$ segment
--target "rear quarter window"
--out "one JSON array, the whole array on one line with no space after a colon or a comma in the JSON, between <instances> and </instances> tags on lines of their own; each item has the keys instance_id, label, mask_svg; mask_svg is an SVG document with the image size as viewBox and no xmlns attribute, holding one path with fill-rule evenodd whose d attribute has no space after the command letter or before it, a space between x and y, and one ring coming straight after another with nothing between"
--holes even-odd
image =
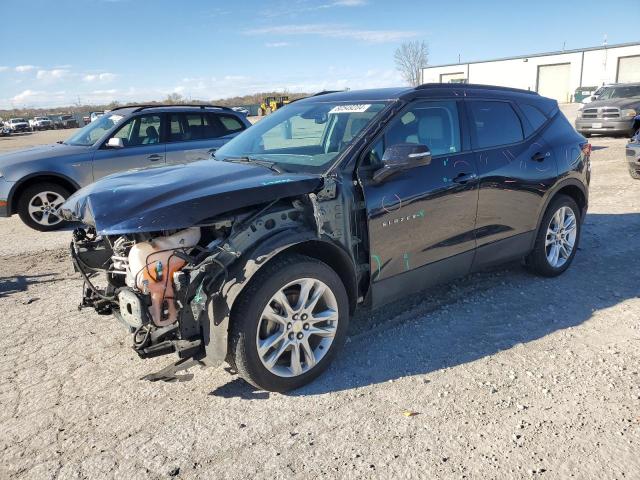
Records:
<instances>
[{"instance_id":1,"label":"rear quarter window","mask_svg":"<svg viewBox=\"0 0 640 480\"><path fill-rule=\"evenodd\" d=\"M539 109L534 106L527 104L519 104L521 110L532 127L535 132L547 122L547 118Z\"/></svg>"},{"instance_id":2,"label":"rear quarter window","mask_svg":"<svg viewBox=\"0 0 640 480\"><path fill-rule=\"evenodd\" d=\"M524 138L522 125L520 119L512 107L510 103L503 101L485 101L476 100L467 102L471 119L471 124L472 136L475 148L487 148L521 142Z\"/></svg>"},{"instance_id":3,"label":"rear quarter window","mask_svg":"<svg viewBox=\"0 0 640 480\"><path fill-rule=\"evenodd\" d=\"M223 115L217 117L222 124L225 131L225 135L238 132L244 130L245 128L244 124L239 120L236 117Z\"/></svg>"}]
</instances>

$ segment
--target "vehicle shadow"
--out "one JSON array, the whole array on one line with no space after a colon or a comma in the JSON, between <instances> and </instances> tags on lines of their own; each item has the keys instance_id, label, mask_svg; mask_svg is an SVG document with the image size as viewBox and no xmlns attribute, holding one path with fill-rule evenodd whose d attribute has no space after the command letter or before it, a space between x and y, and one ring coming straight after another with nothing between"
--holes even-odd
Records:
<instances>
[{"instance_id":1,"label":"vehicle shadow","mask_svg":"<svg viewBox=\"0 0 640 480\"><path fill-rule=\"evenodd\" d=\"M455 283L433 289L374 311L362 311L352 319L347 343L327 372L310 384L287 395L306 396L352 389L415 375L421 375L470 362L581 324L591 318L594 312L611 307L628 299L640 297L640 269L632 267L630 262L634 258L640 226L640 214L590 214L585 221L580 248L571 268L560 277L547 279L534 276L516 264L469 276ZM260 398L250 385L236 378L228 386L217 388L227 395L243 398ZM611 242L605 234L616 231L615 241Z\"/></svg>"},{"instance_id":2,"label":"vehicle shadow","mask_svg":"<svg viewBox=\"0 0 640 480\"><path fill-rule=\"evenodd\" d=\"M6 297L15 293L27 291L30 285L41 283L48 283L56 281L53 277L54 273L47 273L49 274L31 275L23 275L0 277L0 298Z\"/></svg>"}]
</instances>

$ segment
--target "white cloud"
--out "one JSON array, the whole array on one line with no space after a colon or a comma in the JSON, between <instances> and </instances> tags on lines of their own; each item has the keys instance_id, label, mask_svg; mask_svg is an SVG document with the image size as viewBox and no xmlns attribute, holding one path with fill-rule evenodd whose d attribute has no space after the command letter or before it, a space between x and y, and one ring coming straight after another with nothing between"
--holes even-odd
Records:
<instances>
[{"instance_id":1,"label":"white cloud","mask_svg":"<svg viewBox=\"0 0 640 480\"><path fill-rule=\"evenodd\" d=\"M71 72L67 69L60 68L56 68L51 70L38 70L36 77L38 80L49 81L53 81L62 79L68 76Z\"/></svg>"},{"instance_id":2,"label":"white cloud","mask_svg":"<svg viewBox=\"0 0 640 480\"><path fill-rule=\"evenodd\" d=\"M290 45L290 43L286 42L268 42L264 45L268 48L279 48L286 47Z\"/></svg>"},{"instance_id":3,"label":"white cloud","mask_svg":"<svg viewBox=\"0 0 640 480\"><path fill-rule=\"evenodd\" d=\"M37 69L35 68L38 68L33 65L20 65L15 67L15 71L21 73L27 72Z\"/></svg>"},{"instance_id":4,"label":"white cloud","mask_svg":"<svg viewBox=\"0 0 640 480\"><path fill-rule=\"evenodd\" d=\"M108 72L104 72L102 73L92 74L88 74L83 77L84 82L108 82L112 81L116 78L115 74Z\"/></svg>"},{"instance_id":5,"label":"white cloud","mask_svg":"<svg viewBox=\"0 0 640 480\"><path fill-rule=\"evenodd\" d=\"M9 67L5 66L0 66L0 72L4 72L9 70Z\"/></svg>"},{"instance_id":6,"label":"white cloud","mask_svg":"<svg viewBox=\"0 0 640 480\"><path fill-rule=\"evenodd\" d=\"M313 35L332 38L344 38L362 41L368 43L376 43L395 42L417 36L418 32L398 30L366 30L354 29L344 25L318 24L293 24L289 25L281 25L245 30L243 33L250 35L263 35L267 34L286 35Z\"/></svg>"}]
</instances>

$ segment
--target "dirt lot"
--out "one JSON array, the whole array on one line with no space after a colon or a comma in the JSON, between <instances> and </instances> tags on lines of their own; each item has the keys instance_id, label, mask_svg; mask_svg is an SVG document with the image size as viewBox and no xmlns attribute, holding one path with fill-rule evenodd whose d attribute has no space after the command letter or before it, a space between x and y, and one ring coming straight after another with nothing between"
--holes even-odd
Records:
<instances>
[{"instance_id":1,"label":"dirt lot","mask_svg":"<svg viewBox=\"0 0 640 480\"><path fill-rule=\"evenodd\" d=\"M624 139L594 138L593 167L590 212L585 222L581 247L572 268L560 278L546 280L531 276L516 265L469 277L373 313L364 312L353 319L348 343L328 372L312 385L290 394L273 394L257 391L226 371L192 369L193 380L177 383L149 383L138 379L168 364L167 358L141 362L131 350L126 332L114 321L76 308L82 282L72 273L65 249L70 233L35 234L14 219L0 219L0 307L5 332L0 338L0 478L289 478L294 477L387 478L640 478L640 271L637 261L640 229L640 182L631 180L624 166ZM50 132L30 136L28 142L49 136Z\"/></svg>"}]
</instances>

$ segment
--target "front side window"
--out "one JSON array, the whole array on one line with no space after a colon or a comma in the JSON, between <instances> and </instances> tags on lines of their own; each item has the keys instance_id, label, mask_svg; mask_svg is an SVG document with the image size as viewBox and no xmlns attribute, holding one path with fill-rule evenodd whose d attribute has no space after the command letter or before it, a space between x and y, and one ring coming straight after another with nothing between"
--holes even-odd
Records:
<instances>
[{"instance_id":1,"label":"front side window","mask_svg":"<svg viewBox=\"0 0 640 480\"><path fill-rule=\"evenodd\" d=\"M424 145L428 147L431 152L432 156L456 154L461 151L460 125L457 104L453 99L443 101L422 101L412 105L391 122L383 135L373 146L365 162L373 166L379 166L386 149L393 145L410 143Z\"/></svg>"},{"instance_id":2,"label":"front side window","mask_svg":"<svg viewBox=\"0 0 640 480\"><path fill-rule=\"evenodd\" d=\"M147 145L151 145L160 143L160 135L161 119L160 115L143 115L134 118L122 126L111 138L122 138L125 147L129 147Z\"/></svg>"},{"instance_id":3,"label":"front side window","mask_svg":"<svg viewBox=\"0 0 640 480\"><path fill-rule=\"evenodd\" d=\"M508 102L496 101L470 101L467 103L471 119L471 132L475 144L475 148L488 148L496 146L512 144L523 140L523 129L519 118L516 113Z\"/></svg>"},{"instance_id":4,"label":"front side window","mask_svg":"<svg viewBox=\"0 0 640 480\"><path fill-rule=\"evenodd\" d=\"M332 163L351 143L356 136L374 120L388 103L382 102L323 102L319 101L307 101L292 103L268 116L226 144L215 153L216 159L223 160L240 158L273 162L284 170L319 172Z\"/></svg>"}]
</instances>

